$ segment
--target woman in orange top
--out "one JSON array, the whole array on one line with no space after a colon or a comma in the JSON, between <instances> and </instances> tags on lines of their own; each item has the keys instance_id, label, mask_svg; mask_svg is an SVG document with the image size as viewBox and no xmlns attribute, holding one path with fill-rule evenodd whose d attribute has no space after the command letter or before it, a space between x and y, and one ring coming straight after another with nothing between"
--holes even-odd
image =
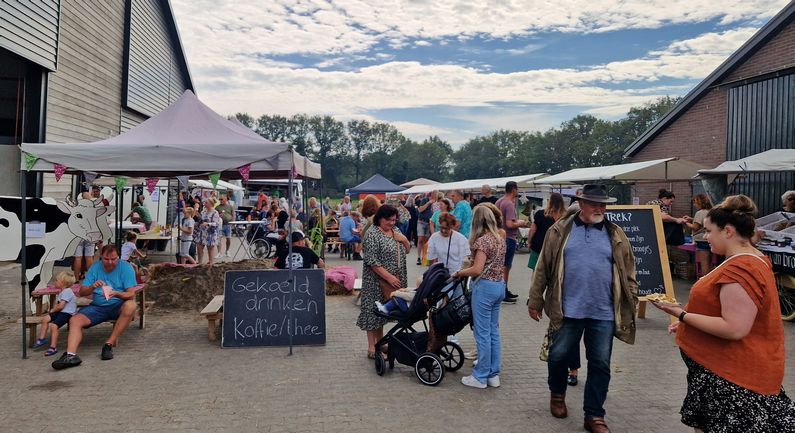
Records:
<instances>
[{"instance_id":1,"label":"woman in orange top","mask_svg":"<svg viewBox=\"0 0 795 433\"><path fill-rule=\"evenodd\" d=\"M719 205L710 210L705 220L706 238L713 253L726 256L726 260L694 285L685 308L672 304L654 303L657 307L680 319L669 327L669 332L678 334L676 340L688 370L688 389L681 411L683 423L695 428L696 432L795 432L795 405L782 390L785 358L783 328L775 280L770 260L749 242L754 233L756 206L751 199L743 195L729 196Z\"/></svg>"}]
</instances>

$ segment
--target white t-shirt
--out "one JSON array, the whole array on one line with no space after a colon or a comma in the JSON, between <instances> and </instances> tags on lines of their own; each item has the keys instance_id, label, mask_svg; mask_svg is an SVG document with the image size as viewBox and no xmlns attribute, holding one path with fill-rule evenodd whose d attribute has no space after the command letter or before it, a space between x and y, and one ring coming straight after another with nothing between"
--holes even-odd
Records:
<instances>
[{"instance_id":1,"label":"white t-shirt","mask_svg":"<svg viewBox=\"0 0 795 433\"><path fill-rule=\"evenodd\" d=\"M130 258L133 253L137 250L136 245L134 242L126 242L122 245L121 250L121 260L125 261L129 261Z\"/></svg>"},{"instance_id":2,"label":"white t-shirt","mask_svg":"<svg viewBox=\"0 0 795 433\"><path fill-rule=\"evenodd\" d=\"M461 269L463 265L463 259L471 254L467 238L457 231L452 231L451 237L444 238L440 232L435 232L428 241L428 246L427 255L428 259L435 259L439 262L447 265L448 270L451 274ZM448 245L449 247L449 259L448 256Z\"/></svg>"},{"instance_id":3,"label":"white t-shirt","mask_svg":"<svg viewBox=\"0 0 795 433\"><path fill-rule=\"evenodd\" d=\"M182 227L186 229L189 228L194 228L195 226L195 221L191 218L183 218L182 225ZM188 242L193 241L193 231L189 234L183 232L181 235L181 240L184 242Z\"/></svg>"}]
</instances>

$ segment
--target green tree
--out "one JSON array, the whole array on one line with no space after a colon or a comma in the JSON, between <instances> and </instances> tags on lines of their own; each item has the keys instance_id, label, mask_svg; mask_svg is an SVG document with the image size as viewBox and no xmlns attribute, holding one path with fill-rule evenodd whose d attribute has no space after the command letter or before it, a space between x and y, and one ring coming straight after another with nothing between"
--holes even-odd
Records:
<instances>
[{"instance_id":1,"label":"green tree","mask_svg":"<svg viewBox=\"0 0 795 433\"><path fill-rule=\"evenodd\" d=\"M384 173L389 165L393 153L400 145L409 141L396 127L390 124L381 122L375 122L371 128L372 151L367 159L372 173Z\"/></svg>"},{"instance_id":2,"label":"green tree","mask_svg":"<svg viewBox=\"0 0 795 433\"><path fill-rule=\"evenodd\" d=\"M290 141L297 152L302 155L307 155L312 149L313 144L311 137L312 127L309 121L309 117L304 114L296 114L291 117L288 122L287 133Z\"/></svg>"},{"instance_id":3,"label":"green tree","mask_svg":"<svg viewBox=\"0 0 795 433\"><path fill-rule=\"evenodd\" d=\"M365 120L350 120L347 124L348 135L354 155L352 162L355 169L355 181L358 185L360 178L360 173L362 162L362 157L367 153L373 149L372 138L373 134L371 124Z\"/></svg>"},{"instance_id":4,"label":"green tree","mask_svg":"<svg viewBox=\"0 0 795 433\"><path fill-rule=\"evenodd\" d=\"M236 119L244 125L249 128L254 128L256 124L256 120L252 116L247 113L238 112L233 116L228 117L228 119Z\"/></svg>"},{"instance_id":5,"label":"green tree","mask_svg":"<svg viewBox=\"0 0 795 433\"><path fill-rule=\"evenodd\" d=\"M256 132L261 136L272 141L285 142L289 142L289 121L285 116L277 115L263 115L257 119Z\"/></svg>"}]
</instances>

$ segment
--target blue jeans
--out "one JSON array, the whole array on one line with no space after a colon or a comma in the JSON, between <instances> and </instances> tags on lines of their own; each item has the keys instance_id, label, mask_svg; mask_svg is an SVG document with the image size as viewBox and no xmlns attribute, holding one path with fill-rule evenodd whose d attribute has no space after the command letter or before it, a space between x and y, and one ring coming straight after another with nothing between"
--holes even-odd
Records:
<instances>
[{"instance_id":1,"label":"blue jeans","mask_svg":"<svg viewBox=\"0 0 795 433\"><path fill-rule=\"evenodd\" d=\"M499 331L499 313L501 303L505 296L504 282L481 279L472 287L471 303L474 326L474 337L478 352L478 362L471 372L473 376L482 383L486 383L488 378L496 376L500 373L501 357L501 345Z\"/></svg>"},{"instance_id":2,"label":"blue jeans","mask_svg":"<svg viewBox=\"0 0 795 433\"><path fill-rule=\"evenodd\" d=\"M575 352L579 350L580 339L584 336L587 364L587 377L585 385L583 410L586 418L604 417L605 411L603 407L607 395L610 379L610 363L614 330L614 322L605 320L564 318L561 328L553 334L549 350L548 363L548 382L551 393L558 394L565 394L567 389L568 368Z\"/></svg>"}]
</instances>

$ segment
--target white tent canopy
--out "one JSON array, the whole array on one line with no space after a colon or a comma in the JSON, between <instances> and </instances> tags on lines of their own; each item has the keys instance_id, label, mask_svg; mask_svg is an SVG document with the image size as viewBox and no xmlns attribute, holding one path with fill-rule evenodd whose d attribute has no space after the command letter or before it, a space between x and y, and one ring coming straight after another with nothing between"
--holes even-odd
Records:
<instances>
[{"instance_id":1,"label":"white tent canopy","mask_svg":"<svg viewBox=\"0 0 795 433\"><path fill-rule=\"evenodd\" d=\"M240 191L244 190L244 188L222 180L219 180L215 188L210 181L199 179L189 179L189 184L194 187L205 189L213 189L235 191Z\"/></svg>"},{"instance_id":2,"label":"white tent canopy","mask_svg":"<svg viewBox=\"0 0 795 433\"><path fill-rule=\"evenodd\" d=\"M395 193L390 193L390 195L399 194L412 194L425 193L433 191L449 191L454 190L475 191L479 191L483 185L487 185L495 189L500 189L504 188L506 183L510 181L516 182L519 188L529 188L534 187L538 180L546 176L543 172L536 174L532 174L517 176L497 178L475 179L444 183L414 186L408 189Z\"/></svg>"},{"instance_id":3,"label":"white tent canopy","mask_svg":"<svg viewBox=\"0 0 795 433\"><path fill-rule=\"evenodd\" d=\"M435 181L422 177L404 183L400 185L407 188L420 185L426 185L437 184L440 182Z\"/></svg>"},{"instance_id":4,"label":"white tent canopy","mask_svg":"<svg viewBox=\"0 0 795 433\"><path fill-rule=\"evenodd\" d=\"M713 169L703 169L698 171L699 174L733 174L753 172L795 171L795 149L773 149L737 160L724 162Z\"/></svg>"},{"instance_id":5,"label":"white tent canopy","mask_svg":"<svg viewBox=\"0 0 795 433\"><path fill-rule=\"evenodd\" d=\"M573 183L582 183L591 181L610 180L631 182L632 181L661 181L688 180L705 167L693 162L677 158L667 158L655 160L600 167L577 168L542 179L536 183L555 185L563 185Z\"/></svg>"},{"instance_id":6,"label":"white tent canopy","mask_svg":"<svg viewBox=\"0 0 795 433\"><path fill-rule=\"evenodd\" d=\"M251 176L286 176L293 163L297 172L311 173L319 178L319 166L289 150L287 144L266 140L249 129L232 122L219 115L201 102L191 91L187 90L177 101L157 115L126 132L115 137L91 143L57 144L38 144L22 143L21 150L25 153L39 158L30 171L53 171L55 164L64 165L69 173L86 171L109 175L118 174L141 177L172 177L182 175L204 175L215 172L221 172L223 178L241 178L237 168L251 164ZM22 157L21 168L26 170L26 160Z\"/></svg>"}]
</instances>

